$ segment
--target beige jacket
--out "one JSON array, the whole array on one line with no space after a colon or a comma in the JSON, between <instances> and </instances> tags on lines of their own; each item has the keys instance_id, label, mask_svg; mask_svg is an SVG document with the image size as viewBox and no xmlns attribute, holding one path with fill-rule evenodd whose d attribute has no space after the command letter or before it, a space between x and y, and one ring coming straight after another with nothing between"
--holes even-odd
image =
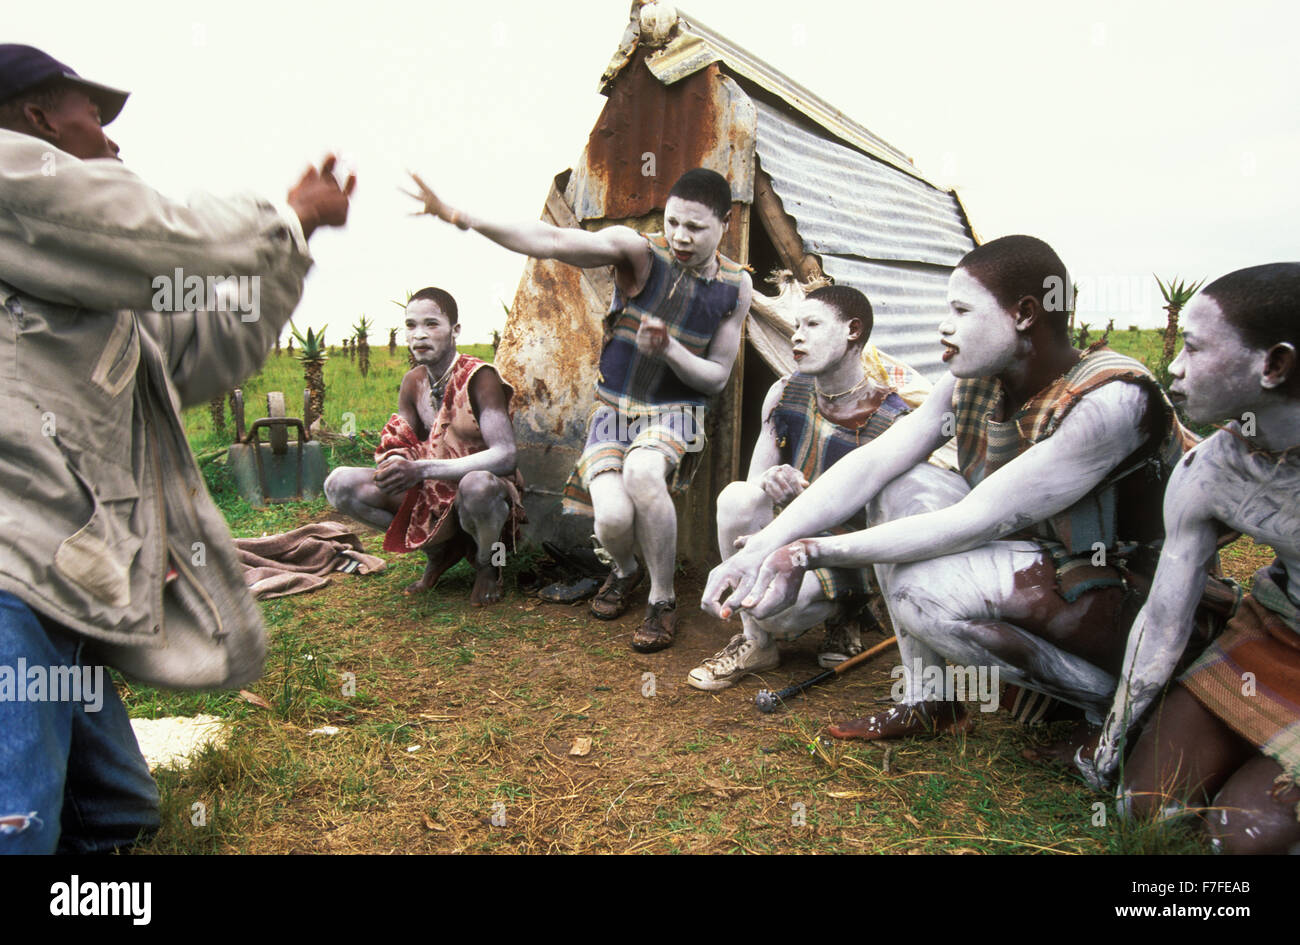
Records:
<instances>
[{"instance_id":1,"label":"beige jacket","mask_svg":"<svg viewBox=\"0 0 1300 945\"><path fill-rule=\"evenodd\" d=\"M187 206L162 197L116 160L81 161L35 138L0 129L0 563L0 586L50 618L96 641L97 658L137 679L183 689L240 685L260 676L265 648L261 616L248 593L226 523L208 495L180 423L180 407L205 402L256 371L297 303L311 260L298 220L290 210L255 198L194 198ZM158 288L193 277L256 277L258 311L154 311L183 304L182 291L168 305ZM180 576L165 584L169 563Z\"/></svg>"}]
</instances>

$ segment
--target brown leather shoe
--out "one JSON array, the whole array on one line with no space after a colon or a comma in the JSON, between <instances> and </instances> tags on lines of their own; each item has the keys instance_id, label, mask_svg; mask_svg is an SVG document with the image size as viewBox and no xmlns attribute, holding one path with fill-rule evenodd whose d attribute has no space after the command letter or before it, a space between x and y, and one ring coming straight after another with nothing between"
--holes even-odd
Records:
<instances>
[{"instance_id":1,"label":"brown leather shoe","mask_svg":"<svg viewBox=\"0 0 1300 945\"><path fill-rule=\"evenodd\" d=\"M896 705L883 712L828 726L827 733L834 738L872 740L967 732L973 728L973 723L964 706L958 702L933 701L906 705Z\"/></svg>"},{"instance_id":2,"label":"brown leather shoe","mask_svg":"<svg viewBox=\"0 0 1300 945\"><path fill-rule=\"evenodd\" d=\"M673 644L678 621L675 600L652 603L647 606L646 617L642 625L633 636L632 645L633 649L642 653L653 653L667 648Z\"/></svg>"},{"instance_id":3,"label":"brown leather shoe","mask_svg":"<svg viewBox=\"0 0 1300 945\"><path fill-rule=\"evenodd\" d=\"M626 612L630 604L631 594L644 578L645 568L639 565L637 569L627 576L619 577L613 569L590 604L591 613L599 619L608 620L616 619Z\"/></svg>"}]
</instances>

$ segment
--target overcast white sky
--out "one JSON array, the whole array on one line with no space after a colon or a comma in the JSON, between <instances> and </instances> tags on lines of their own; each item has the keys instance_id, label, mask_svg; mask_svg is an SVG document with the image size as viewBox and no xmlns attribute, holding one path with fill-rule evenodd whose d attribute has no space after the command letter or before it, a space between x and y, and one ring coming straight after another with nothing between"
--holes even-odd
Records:
<instances>
[{"instance_id":1,"label":"overcast white sky","mask_svg":"<svg viewBox=\"0 0 1300 945\"><path fill-rule=\"evenodd\" d=\"M1296 221L1300 214L1300 68L1295 50L1300 7L1289 3L1091 2L1059 9L1042 2L835 3L828 0L691 0L684 9L790 76L914 158L917 167L941 184L957 187L981 238L1026 232L1053 243L1084 287L1079 304L1083 320L1162 324L1153 273L1199 278L1262 262L1299 258ZM252 190L282 196L309 160L335 149L356 164L360 180L348 229L312 238L317 263L295 320L299 327L327 325L336 342L363 312L388 329L401 315L389 301L428 283L444 286L460 300L463 341L486 341L513 297L524 261L476 235L405 215L413 203L396 192L407 167L417 170L450 201L498 218L537 218L552 176L575 162L604 101L595 86L627 23L627 0L364 3L229 0L221 3L72 1L56 8L9 4L4 40L40 46L87 77L133 91L111 133L131 166L166 194Z\"/></svg>"}]
</instances>

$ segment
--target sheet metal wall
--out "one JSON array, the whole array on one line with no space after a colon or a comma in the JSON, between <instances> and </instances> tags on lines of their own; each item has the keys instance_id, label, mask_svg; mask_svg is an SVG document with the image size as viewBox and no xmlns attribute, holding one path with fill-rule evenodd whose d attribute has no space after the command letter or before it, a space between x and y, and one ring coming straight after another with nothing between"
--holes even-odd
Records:
<instances>
[{"instance_id":1,"label":"sheet metal wall","mask_svg":"<svg viewBox=\"0 0 1300 945\"><path fill-rule=\"evenodd\" d=\"M954 196L844 145L820 136L768 103L754 99L757 112L757 154L788 214L795 218L805 251L819 255L824 271L840 283L862 289L871 300L876 317L872 340L883 350L913 366L933 382L943 371L936 331L946 309L946 283L951 268L975 244Z\"/></svg>"}]
</instances>

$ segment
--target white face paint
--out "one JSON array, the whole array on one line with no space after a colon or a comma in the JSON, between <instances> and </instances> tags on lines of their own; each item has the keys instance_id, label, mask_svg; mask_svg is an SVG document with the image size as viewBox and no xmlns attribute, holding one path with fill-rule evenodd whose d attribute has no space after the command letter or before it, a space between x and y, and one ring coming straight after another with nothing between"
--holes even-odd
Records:
<instances>
[{"instance_id":1,"label":"white face paint","mask_svg":"<svg viewBox=\"0 0 1300 945\"><path fill-rule=\"evenodd\" d=\"M417 365L433 366L442 363L454 347L459 330L459 323L453 325L437 304L429 299L418 299L407 305L405 318L406 340Z\"/></svg>"},{"instance_id":2,"label":"white face paint","mask_svg":"<svg viewBox=\"0 0 1300 945\"><path fill-rule=\"evenodd\" d=\"M1177 403L1182 403L1189 419L1198 423L1210 423L1236 418L1258 406L1264 391L1261 384L1267 359L1267 350L1249 348L1236 327L1227 320L1217 302L1203 293L1192 300L1182 316L1184 347L1169 368L1173 380L1170 387L1171 398Z\"/></svg>"},{"instance_id":3,"label":"white face paint","mask_svg":"<svg viewBox=\"0 0 1300 945\"><path fill-rule=\"evenodd\" d=\"M727 225L705 204L673 196L667 200L664 213L664 235L679 263L687 268L709 270Z\"/></svg>"},{"instance_id":4,"label":"white face paint","mask_svg":"<svg viewBox=\"0 0 1300 945\"><path fill-rule=\"evenodd\" d=\"M948 292L949 313L940 327L941 340L944 345L944 360L952 374L959 378L969 378L995 376L1006 370L1018 357L1019 339L1014 314L1001 306L991 292L978 280L963 269L958 268L951 274Z\"/></svg>"},{"instance_id":5,"label":"white face paint","mask_svg":"<svg viewBox=\"0 0 1300 945\"><path fill-rule=\"evenodd\" d=\"M857 348L851 348L851 323L841 317L837 310L819 300L804 300L796 312L795 331L792 337L792 351L799 371L807 375L818 376L839 366L843 359L851 353L856 356Z\"/></svg>"}]
</instances>

